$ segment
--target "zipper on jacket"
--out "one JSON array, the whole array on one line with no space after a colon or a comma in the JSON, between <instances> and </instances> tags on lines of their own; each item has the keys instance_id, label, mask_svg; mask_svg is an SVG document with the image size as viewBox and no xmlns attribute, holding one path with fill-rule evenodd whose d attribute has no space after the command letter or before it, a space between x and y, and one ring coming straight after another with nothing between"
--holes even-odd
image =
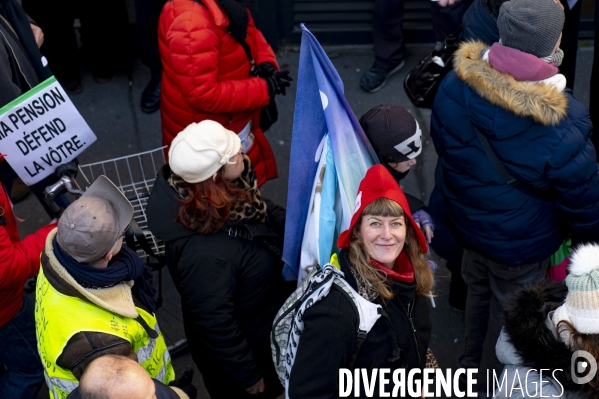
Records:
<instances>
[{"instance_id":1,"label":"zipper on jacket","mask_svg":"<svg viewBox=\"0 0 599 399\"><path fill-rule=\"evenodd\" d=\"M419 347L418 341L416 335L416 329L413 322L412 315L414 304L415 299L413 299L408 306L408 316L412 329L412 334L416 347L419 365L420 366L422 366L421 361Z\"/></svg>"}]
</instances>

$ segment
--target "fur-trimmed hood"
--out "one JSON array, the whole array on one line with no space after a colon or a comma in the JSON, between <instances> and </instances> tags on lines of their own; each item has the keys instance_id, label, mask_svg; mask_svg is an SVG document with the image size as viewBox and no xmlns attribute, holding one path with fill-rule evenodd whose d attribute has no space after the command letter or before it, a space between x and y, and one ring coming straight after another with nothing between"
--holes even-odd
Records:
<instances>
[{"instance_id":1,"label":"fur-trimmed hood","mask_svg":"<svg viewBox=\"0 0 599 399\"><path fill-rule=\"evenodd\" d=\"M504 328L503 332L507 333L507 342L500 339L497 350L499 356L504 363L511 363L505 359L515 360L511 364L539 369L561 370L554 374L566 390L579 391L582 386L573 383L571 377L571 356L573 352L559 339L553 323L550 319L550 313L562 304L567 294L567 287L562 283L558 283L542 280L540 282L522 289L511 295L506 299L503 316L504 322Z\"/></svg>"},{"instance_id":2,"label":"fur-trimmed hood","mask_svg":"<svg viewBox=\"0 0 599 399\"><path fill-rule=\"evenodd\" d=\"M475 90L478 95L498 107L522 117L530 117L537 123L547 126L557 126L567 114L568 102L565 94L551 85L535 82L521 82L514 79L511 75L498 72L482 59L482 52L488 46L482 42L470 41L462 44L455 54L453 60L455 72L460 79Z\"/></svg>"}]
</instances>

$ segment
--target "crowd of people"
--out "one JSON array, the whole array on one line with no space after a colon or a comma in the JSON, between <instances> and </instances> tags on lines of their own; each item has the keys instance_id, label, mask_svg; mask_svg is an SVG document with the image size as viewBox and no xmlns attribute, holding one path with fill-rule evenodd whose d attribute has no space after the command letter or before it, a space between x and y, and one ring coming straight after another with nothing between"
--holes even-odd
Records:
<instances>
[{"instance_id":1,"label":"crowd of people","mask_svg":"<svg viewBox=\"0 0 599 399\"><path fill-rule=\"evenodd\" d=\"M147 38L144 60L153 73L141 101L147 113L160 109L166 163L159 171L145 209L150 231L165 243L166 264L181 299L184 332L193 358L211 398L332 398L340 396L339 369L413 370L439 367L430 346L432 327L428 298L434 297L435 263L430 260L430 249L445 260L452 275L448 302L465 316L464 348L459 359L460 367L479 370L478 397L512 398L531 397L598 398L599 376L579 379L573 356L582 350L599 361L599 170L590 114L572 93L581 1L513 0L440 1L432 7L438 41L463 25L463 41L454 56L452 69L441 83L432 108L430 132L438 156L434 190L428 205L403 191L400 184L422 153L422 130L416 119L402 106L385 104L372 108L358 120L380 163L369 168L359 186L349 229L340 233L330 264L338 270L336 289L316 290L308 305L300 301L288 329L290 347L282 373L276 361L273 321L292 298L302 298L307 285L282 281L285 210L260 194L261 185L278 176L274 155L264 132L273 121L266 110L290 85L289 71L281 70L273 51L253 22L251 0L173 0L154 4L135 2L140 36ZM176 378L169 351L160 328L151 269L122 240L133 218L133 206L109 178L100 175L77 200L57 199L63 214L21 240L12 203L16 174L0 155L0 398L35 398L45 382L52 398L196 398L197 392L188 373ZM72 95L82 90L78 65L60 63L72 42L74 8L50 25L47 5L0 0L0 108L55 74ZM401 1L375 1L375 62L359 83L366 92L378 92L405 63ZM565 281L549 281L550 259L568 240L573 244ZM86 52L93 46L94 8L81 12ZM109 80L115 68L90 55L97 83ZM42 191L57 178L47 177L29 188L53 217ZM489 394L489 371L510 382ZM324 281L330 270L313 270L307 278L311 284ZM24 294L25 282L35 277L34 294ZM536 376L538 385L514 377L523 374ZM24 12L35 9L40 25ZM361 308L374 310L365 321ZM547 368L548 378L534 373Z\"/></svg>"}]
</instances>

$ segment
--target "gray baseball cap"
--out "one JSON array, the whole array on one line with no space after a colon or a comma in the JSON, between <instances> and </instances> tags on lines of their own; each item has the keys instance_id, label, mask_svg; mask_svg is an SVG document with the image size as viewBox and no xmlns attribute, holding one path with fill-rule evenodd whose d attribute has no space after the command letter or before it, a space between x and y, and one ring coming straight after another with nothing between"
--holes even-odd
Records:
<instances>
[{"instance_id":1,"label":"gray baseball cap","mask_svg":"<svg viewBox=\"0 0 599 399\"><path fill-rule=\"evenodd\" d=\"M80 198L69 205L62 215L58 223L57 242L69 255L79 262L88 263L98 260L108 253L128 226L133 216L133 207L123 194L107 177L102 175L90 186Z\"/></svg>"}]
</instances>

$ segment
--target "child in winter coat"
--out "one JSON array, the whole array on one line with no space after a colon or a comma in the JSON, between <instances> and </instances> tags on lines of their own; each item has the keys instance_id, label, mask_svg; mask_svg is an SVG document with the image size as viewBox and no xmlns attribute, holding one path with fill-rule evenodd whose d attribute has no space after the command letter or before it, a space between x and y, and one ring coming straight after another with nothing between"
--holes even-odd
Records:
<instances>
[{"instance_id":1,"label":"child in winter coat","mask_svg":"<svg viewBox=\"0 0 599 399\"><path fill-rule=\"evenodd\" d=\"M573 253L565 285L545 280L517 291L506 299L504 311L504 326L496 346L496 353L500 361L505 364L503 372L490 391L495 391L495 399L509 399L555 397L573 399L599 397L599 378L596 373L599 356L599 245L589 244L580 247Z\"/></svg>"},{"instance_id":2,"label":"child in winter coat","mask_svg":"<svg viewBox=\"0 0 599 399\"><path fill-rule=\"evenodd\" d=\"M402 106L382 104L372 108L360 118L360 123L371 144L382 163L398 183L409 173L410 167L416 165L416 158L422 151L422 133L416 119ZM418 197L405 193L415 221L424 232L429 244L433 236L434 227L426 206Z\"/></svg>"}]
</instances>

